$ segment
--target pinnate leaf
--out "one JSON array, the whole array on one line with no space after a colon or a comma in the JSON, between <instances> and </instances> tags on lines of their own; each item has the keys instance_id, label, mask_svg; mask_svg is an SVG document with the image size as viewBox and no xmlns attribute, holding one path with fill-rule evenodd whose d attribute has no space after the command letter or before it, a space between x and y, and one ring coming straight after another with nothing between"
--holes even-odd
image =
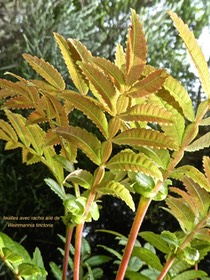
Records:
<instances>
[{"instance_id":1,"label":"pinnate leaf","mask_svg":"<svg viewBox=\"0 0 210 280\"><path fill-rule=\"evenodd\" d=\"M196 140L192 143L186 147L186 151L191 152L197 151L202 149L207 148L210 146L210 132L207 133Z\"/></svg>"},{"instance_id":2,"label":"pinnate leaf","mask_svg":"<svg viewBox=\"0 0 210 280\"><path fill-rule=\"evenodd\" d=\"M81 186L87 189L90 189L93 181L93 177L91 173L85 170L79 169L70 173L65 179L65 181L72 182Z\"/></svg>"},{"instance_id":3,"label":"pinnate leaf","mask_svg":"<svg viewBox=\"0 0 210 280\"><path fill-rule=\"evenodd\" d=\"M84 63L84 62L79 64L83 72L96 90L104 102L104 107L108 106L108 107L115 115L116 107L115 109L117 94L116 96L116 91L114 86L111 80L102 72L97 68L90 63Z\"/></svg>"},{"instance_id":4,"label":"pinnate leaf","mask_svg":"<svg viewBox=\"0 0 210 280\"><path fill-rule=\"evenodd\" d=\"M206 177L205 178L204 174L199 171L199 170L192 166L188 165L184 165L184 166L179 167L175 169L175 170L171 172L170 177L179 180L183 180L184 176L186 176L189 178L190 178L201 187L205 189L206 191L210 191L210 187Z\"/></svg>"},{"instance_id":5,"label":"pinnate leaf","mask_svg":"<svg viewBox=\"0 0 210 280\"><path fill-rule=\"evenodd\" d=\"M194 226L194 221L195 217L193 213L185 203L181 200L177 198L170 196L166 199L166 204L168 205L169 209L163 208L172 214L177 220L179 223L181 227L184 232L191 232Z\"/></svg>"},{"instance_id":6,"label":"pinnate leaf","mask_svg":"<svg viewBox=\"0 0 210 280\"><path fill-rule=\"evenodd\" d=\"M121 170L128 171L141 172L161 180L162 179L162 175L160 171L153 161L143 154L142 153L136 154L133 151L129 150L124 150L119 153L110 159L106 165L107 168L111 170Z\"/></svg>"},{"instance_id":7,"label":"pinnate leaf","mask_svg":"<svg viewBox=\"0 0 210 280\"><path fill-rule=\"evenodd\" d=\"M69 90L62 93L62 97L69 101L78 109L86 115L98 128L101 131L105 138L109 137L108 136L108 123L105 115L97 102L96 102L91 98L87 96L83 96L75 93L74 92Z\"/></svg>"},{"instance_id":8,"label":"pinnate leaf","mask_svg":"<svg viewBox=\"0 0 210 280\"><path fill-rule=\"evenodd\" d=\"M120 145L122 144L127 145L133 145L150 147L157 148L167 148L172 150L176 150L178 148L177 146L170 137L158 131L157 131L150 129L139 128L135 128L133 129L125 130L113 139L113 142Z\"/></svg>"},{"instance_id":9,"label":"pinnate leaf","mask_svg":"<svg viewBox=\"0 0 210 280\"><path fill-rule=\"evenodd\" d=\"M168 111L164 108L154 104L150 103L146 104L140 104L132 106L126 113L120 115L120 118L124 120L125 121L142 121L158 123L163 124L173 124L173 122L174 122L172 113Z\"/></svg>"},{"instance_id":10,"label":"pinnate leaf","mask_svg":"<svg viewBox=\"0 0 210 280\"><path fill-rule=\"evenodd\" d=\"M185 44L188 51L198 71L198 72L204 92L205 92L208 98L210 98L210 76L207 63L200 47L198 44L197 40L195 39L194 35L190 30L188 26L178 17L176 13L175 13L171 11L168 12L174 23L176 28Z\"/></svg>"},{"instance_id":11,"label":"pinnate leaf","mask_svg":"<svg viewBox=\"0 0 210 280\"><path fill-rule=\"evenodd\" d=\"M126 82L128 85L132 85L140 76L146 63L146 42L141 23L138 16L135 11L131 8L131 26L128 35L126 54Z\"/></svg>"},{"instance_id":12,"label":"pinnate leaf","mask_svg":"<svg viewBox=\"0 0 210 280\"><path fill-rule=\"evenodd\" d=\"M163 240L159 234L156 234L152 232L146 231L148 232L144 231L146 232L142 232L138 235L140 236L145 240L155 247L156 248L162 252L168 254L170 250L168 245L166 241Z\"/></svg>"},{"instance_id":13,"label":"pinnate leaf","mask_svg":"<svg viewBox=\"0 0 210 280\"><path fill-rule=\"evenodd\" d=\"M85 95L88 91L88 86L84 76L82 73L81 69L78 67L77 62L82 60L82 59L72 43L60 35L54 32L54 36L58 45L60 49L64 60L67 66L69 73L74 84L81 94Z\"/></svg>"},{"instance_id":14,"label":"pinnate leaf","mask_svg":"<svg viewBox=\"0 0 210 280\"><path fill-rule=\"evenodd\" d=\"M203 164L206 176L209 184L210 184L210 158L206 156L204 156L203 159Z\"/></svg>"},{"instance_id":15,"label":"pinnate leaf","mask_svg":"<svg viewBox=\"0 0 210 280\"><path fill-rule=\"evenodd\" d=\"M91 133L84 129L82 129L78 127L69 126L67 127L59 127L55 129L58 135L62 136L63 137L79 147L94 163L98 165L101 163L100 152L101 142Z\"/></svg>"},{"instance_id":16,"label":"pinnate leaf","mask_svg":"<svg viewBox=\"0 0 210 280\"><path fill-rule=\"evenodd\" d=\"M135 211L135 206L131 195L127 189L126 189L124 185L120 184L119 182L111 181L106 185L103 185L97 188L97 192L101 194L106 194L114 196L119 198L125 202L130 208L131 210Z\"/></svg>"},{"instance_id":17,"label":"pinnate leaf","mask_svg":"<svg viewBox=\"0 0 210 280\"><path fill-rule=\"evenodd\" d=\"M164 84L164 88L171 94L178 103L181 108L184 115L188 120L193 121L195 117L194 118L194 113L193 109L192 102L185 88L175 79L171 76L169 76L166 80Z\"/></svg>"},{"instance_id":18,"label":"pinnate leaf","mask_svg":"<svg viewBox=\"0 0 210 280\"><path fill-rule=\"evenodd\" d=\"M18 138L16 133L12 126L7 122L1 119L0 120L0 139L7 141L16 142L18 142Z\"/></svg>"},{"instance_id":19,"label":"pinnate leaf","mask_svg":"<svg viewBox=\"0 0 210 280\"><path fill-rule=\"evenodd\" d=\"M39 57L28 55L30 54L23 54L24 59L32 66L34 70L44 78L49 84L53 85L56 89L63 90L65 89L65 83L60 73L51 65L47 62L42 59L37 58Z\"/></svg>"},{"instance_id":20,"label":"pinnate leaf","mask_svg":"<svg viewBox=\"0 0 210 280\"><path fill-rule=\"evenodd\" d=\"M166 70L158 69L151 73L150 74L139 81L131 88L127 94L131 97L134 98L138 98L152 94L156 93L159 89L161 89L164 83L167 76L167 73L164 71Z\"/></svg>"},{"instance_id":21,"label":"pinnate leaf","mask_svg":"<svg viewBox=\"0 0 210 280\"><path fill-rule=\"evenodd\" d=\"M115 65L124 73L126 61L126 55L121 44L118 43L116 47L115 58Z\"/></svg>"},{"instance_id":22,"label":"pinnate leaf","mask_svg":"<svg viewBox=\"0 0 210 280\"><path fill-rule=\"evenodd\" d=\"M108 75L111 80L116 87L120 90L122 85L124 84L124 78L123 74L119 68L114 64L110 61L106 59L98 57L93 57L95 58L92 58L91 62L95 63L98 66L103 70L106 75Z\"/></svg>"}]
</instances>

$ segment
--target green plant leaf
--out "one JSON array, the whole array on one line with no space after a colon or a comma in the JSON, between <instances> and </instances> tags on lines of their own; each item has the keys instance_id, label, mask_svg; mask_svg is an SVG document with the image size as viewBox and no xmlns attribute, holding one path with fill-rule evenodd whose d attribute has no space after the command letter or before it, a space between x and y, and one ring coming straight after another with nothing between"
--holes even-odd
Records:
<instances>
[{"instance_id":1,"label":"green plant leaf","mask_svg":"<svg viewBox=\"0 0 210 280\"><path fill-rule=\"evenodd\" d=\"M126 52L126 84L128 85L132 85L140 76L146 63L146 42L141 23L138 16L135 11L131 8L131 26L128 35L127 45Z\"/></svg>"},{"instance_id":2,"label":"green plant leaf","mask_svg":"<svg viewBox=\"0 0 210 280\"><path fill-rule=\"evenodd\" d=\"M26 120L23 116L19 114L13 113L11 111L7 110L5 112L9 120L16 132L20 140L24 145L24 146L28 148L30 146L30 142L28 134L28 128L26 126Z\"/></svg>"},{"instance_id":3,"label":"green plant leaf","mask_svg":"<svg viewBox=\"0 0 210 280\"><path fill-rule=\"evenodd\" d=\"M139 233L139 237L140 236L145 240L155 247L156 248L162 252L166 254L169 253L170 250L168 245L167 242L162 239L160 235L156 234L153 232L146 231L144 232Z\"/></svg>"},{"instance_id":4,"label":"green plant leaf","mask_svg":"<svg viewBox=\"0 0 210 280\"><path fill-rule=\"evenodd\" d=\"M92 256L85 261L90 267L99 266L110 261L111 259L111 257L104 255L95 255L97 256Z\"/></svg>"},{"instance_id":5,"label":"green plant leaf","mask_svg":"<svg viewBox=\"0 0 210 280\"><path fill-rule=\"evenodd\" d=\"M143 247L134 247L132 254L133 255L138 257L149 266L159 271L161 271L163 267L157 255L148 249Z\"/></svg>"},{"instance_id":6,"label":"green plant leaf","mask_svg":"<svg viewBox=\"0 0 210 280\"><path fill-rule=\"evenodd\" d=\"M190 165L186 165L179 167L175 169L171 172L170 177L175 179L182 180L183 180L183 176L185 175L189 178L190 178L201 187L208 191L210 190L210 187L206 178L203 173L202 173L197 169L194 167Z\"/></svg>"},{"instance_id":7,"label":"green plant leaf","mask_svg":"<svg viewBox=\"0 0 210 280\"><path fill-rule=\"evenodd\" d=\"M97 192L101 194L106 194L114 196L119 198L125 202L130 208L131 210L135 211L135 207L133 199L131 195L127 189L123 185L118 182L116 182L112 180L106 185L99 185L101 186L97 188Z\"/></svg>"},{"instance_id":8,"label":"green plant leaf","mask_svg":"<svg viewBox=\"0 0 210 280\"><path fill-rule=\"evenodd\" d=\"M193 213L185 203L178 198L172 197L173 196L168 196L167 200L166 198L166 203L169 208L170 209L163 208L170 213L176 218L180 225L182 229L186 234L186 232L190 232L193 230L194 226L195 215Z\"/></svg>"},{"instance_id":9,"label":"green plant leaf","mask_svg":"<svg viewBox=\"0 0 210 280\"><path fill-rule=\"evenodd\" d=\"M204 156L203 159L203 165L206 176L209 183L210 185L210 158L206 156Z\"/></svg>"},{"instance_id":10,"label":"green plant leaf","mask_svg":"<svg viewBox=\"0 0 210 280\"><path fill-rule=\"evenodd\" d=\"M30 54L23 54L24 59L30 64L35 71L39 74L48 82L57 89L60 90L64 90L65 88L65 83L62 77L58 71L51 65L47 62L42 59L37 58L39 57L28 55Z\"/></svg>"},{"instance_id":11,"label":"green plant leaf","mask_svg":"<svg viewBox=\"0 0 210 280\"><path fill-rule=\"evenodd\" d=\"M82 73L81 69L78 67L77 62L82 60L78 52L75 48L73 44L60 35L54 32L54 36L58 45L60 49L64 60L67 66L70 75L74 83L74 84L81 94L85 95L88 91L88 86L84 76Z\"/></svg>"},{"instance_id":12,"label":"green plant leaf","mask_svg":"<svg viewBox=\"0 0 210 280\"><path fill-rule=\"evenodd\" d=\"M69 181L79 185L87 189L90 189L93 182L93 177L91 173L85 170L79 169L77 169L69 174L65 179L65 181Z\"/></svg>"},{"instance_id":13,"label":"green plant leaf","mask_svg":"<svg viewBox=\"0 0 210 280\"><path fill-rule=\"evenodd\" d=\"M207 273L203 271L199 270L189 270L184 272L183 272L177 276L172 279L175 280L192 280L199 277L199 278L203 276L207 276Z\"/></svg>"},{"instance_id":14,"label":"green plant leaf","mask_svg":"<svg viewBox=\"0 0 210 280\"><path fill-rule=\"evenodd\" d=\"M104 102L104 107L108 106L108 107L114 115L116 112L116 100L117 96L115 88L112 82L102 71L97 68L93 65L93 64L84 62L79 64L79 65L88 79L96 90L98 94L99 94L101 98L99 99L102 103L103 104ZM98 95L94 97L98 98ZM94 95L95 91L93 91Z\"/></svg>"},{"instance_id":15,"label":"green plant leaf","mask_svg":"<svg viewBox=\"0 0 210 280\"><path fill-rule=\"evenodd\" d=\"M95 164L100 165L101 162L100 153L101 142L91 133L86 130L79 127L67 126L69 127L61 127L56 128L56 130L57 134L72 142L78 146Z\"/></svg>"},{"instance_id":16,"label":"green plant leaf","mask_svg":"<svg viewBox=\"0 0 210 280\"><path fill-rule=\"evenodd\" d=\"M18 266L18 273L19 275L24 277L33 276L46 276L47 274L47 273L44 269L40 269L40 268L30 263L23 263Z\"/></svg>"},{"instance_id":17,"label":"green plant leaf","mask_svg":"<svg viewBox=\"0 0 210 280\"><path fill-rule=\"evenodd\" d=\"M187 146L185 150L189 152L192 152L197 151L202 149L207 148L210 146L210 132L207 133L196 140L189 145Z\"/></svg>"},{"instance_id":18,"label":"green plant leaf","mask_svg":"<svg viewBox=\"0 0 210 280\"><path fill-rule=\"evenodd\" d=\"M206 216L207 215L210 204L210 194L204 188L200 188L200 186L191 179L187 177L183 177L183 182L189 195L189 199L186 198L186 195L184 199L188 204L197 216L201 216L201 218Z\"/></svg>"},{"instance_id":19,"label":"green plant leaf","mask_svg":"<svg viewBox=\"0 0 210 280\"><path fill-rule=\"evenodd\" d=\"M64 91L66 92L62 93L62 97L70 101L73 105L87 116L98 128L104 136L106 139L108 136L108 123L105 115L100 107L99 103L93 100L95 99L90 98L87 96L82 96L73 92L74 91Z\"/></svg>"},{"instance_id":20,"label":"green plant leaf","mask_svg":"<svg viewBox=\"0 0 210 280\"><path fill-rule=\"evenodd\" d=\"M202 119L199 124L201 126L209 126L210 124L210 117L208 117L203 119Z\"/></svg>"},{"instance_id":21,"label":"green plant leaf","mask_svg":"<svg viewBox=\"0 0 210 280\"><path fill-rule=\"evenodd\" d=\"M120 115L120 118L124 120L125 121L141 121L152 122L162 124L173 124L174 122L172 113L168 111L164 108L154 104L150 103L148 104L141 104L135 105L130 108L124 113Z\"/></svg>"},{"instance_id":22,"label":"green plant leaf","mask_svg":"<svg viewBox=\"0 0 210 280\"><path fill-rule=\"evenodd\" d=\"M5 247L3 249L2 247L2 251L4 260L8 261L13 264L21 263L24 259L22 255L19 255L15 253L11 250Z\"/></svg>"},{"instance_id":23,"label":"green plant leaf","mask_svg":"<svg viewBox=\"0 0 210 280\"><path fill-rule=\"evenodd\" d=\"M93 57L91 61L101 68L108 77L109 75L109 77L114 85L120 90L122 85L125 83L123 74L119 68L118 67L118 66L106 59L98 57Z\"/></svg>"},{"instance_id":24,"label":"green plant leaf","mask_svg":"<svg viewBox=\"0 0 210 280\"><path fill-rule=\"evenodd\" d=\"M124 150L126 151L122 151L110 159L106 165L107 168L111 170L123 170L128 171L141 172L161 180L162 179L162 175L160 171L153 161L143 154L142 153L136 154L133 152L129 150Z\"/></svg>"},{"instance_id":25,"label":"green plant leaf","mask_svg":"<svg viewBox=\"0 0 210 280\"><path fill-rule=\"evenodd\" d=\"M126 271L126 274L125 275L127 279L132 280L151 280L150 278L138 272L130 271Z\"/></svg>"},{"instance_id":26,"label":"green plant leaf","mask_svg":"<svg viewBox=\"0 0 210 280\"><path fill-rule=\"evenodd\" d=\"M205 92L208 98L210 98L210 76L207 63L201 49L198 44L197 40L195 39L194 35L190 30L188 26L178 17L176 13L175 13L171 11L168 12L174 23L176 28L178 31L182 39L185 44L188 51L198 71L198 72L204 92Z\"/></svg>"},{"instance_id":27,"label":"green plant leaf","mask_svg":"<svg viewBox=\"0 0 210 280\"><path fill-rule=\"evenodd\" d=\"M170 137L158 131L151 129L138 128L134 128L134 129L125 130L114 138L113 142L119 145L134 145L150 147L155 148L159 148L175 150L178 148L177 146Z\"/></svg>"},{"instance_id":28,"label":"green plant leaf","mask_svg":"<svg viewBox=\"0 0 210 280\"><path fill-rule=\"evenodd\" d=\"M1 119L0 120L0 139L14 143L18 142L18 138L16 133L12 126L7 122Z\"/></svg>"},{"instance_id":29,"label":"green plant leaf","mask_svg":"<svg viewBox=\"0 0 210 280\"><path fill-rule=\"evenodd\" d=\"M52 191L56 193L63 201L66 199L66 194L62 186L61 186L54 180L50 178L48 178L44 180L46 184L50 187Z\"/></svg>"},{"instance_id":30,"label":"green plant leaf","mask_svg":"<svg viewBox=\"0 0 210 280\"><path fill-rule=\"evenodd\" d=\"M161 89L164 83L167 76L167 73L162 69L158 69L153 72L136 83L135 84L128 92L127 95L133 98L141 98L141 97L156 93L157 91Z\"/></svg>"},{"instance_id":31,"label":"green plant leaf","mask_svg":"<svg viewBox=\"0 0 210 280\"><path fill-rule=\"evenodd\" d=\"M54 263L54 262L50 262L50 267L53 274L56 279L58 280L62 279L62 270L58 267L59 266Z\"/></svg>"},{"instance_id":32,"label":"green plant leaf","mask_svg":"<svg viewBox=\"0 0 210 280\"><path fill-rule=\"evenodd\" d=\"M126 55L121 44L117 43L116 47L115 58L115 64L124 74L125 70L126 60Z\"/></svg>"},{"instance_id":33,"label":"green plant leaf","mask_svg":"<svg viewBox=\"0 0 210 280\"><path fill-rule=\"evenodd\" d=\"M12 240L9 236L2 232L0 232L0 238L2 242L2 246L10 250L12 253L17 255L18 256L22 256L25 262L30 262L31 260L29 253L26 250L22 245L17 242Z\"/></svg>"},{"instance_id":34,"label":"green plant leaf","mask_svg":"<svg viewBox=\"0 0 210 280\"><path fill-rule=\"evenodd\" d=\"M185 88L175 79L171 76L168 76L164 84L164 88L171 94L178 103L182 110L183 115L190 121L194 121L195 118L193 109L192 102Z\"/></svg>"}]
</instances>

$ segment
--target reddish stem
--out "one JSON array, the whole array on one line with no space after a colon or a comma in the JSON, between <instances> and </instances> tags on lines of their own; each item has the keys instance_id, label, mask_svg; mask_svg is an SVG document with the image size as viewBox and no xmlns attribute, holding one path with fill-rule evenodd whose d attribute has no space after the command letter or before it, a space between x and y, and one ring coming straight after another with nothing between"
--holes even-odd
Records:
<instances>
[{"instance_id":1,"label":"reddish stem","mask_svg":"<svg viewBox=\"0 0 210 280\"><path fill-rule=\"evenodd\" d=\"M80 261L81 253L82 239L82 235L83 231L84 223L77 225L76 230L76 234L75 247L74 264L74 276L73 280L79 280L80 272Z\"/></svg>"},{"instance_id":2,"label":"reddish stem","mask_svg":"<svg viewBox=\"0 0 210 280\"><path fill-rule=\"evenodd\" d=\"M63 262L63 263L62 280L66 280L68 265L68 260L70 247L72 235L73 234L73 230L74 228L70 226L67 226L66 235L65 250Z\"/></svg>"},{"instance_id":3,"label":"reddish stem","mask_svg":"<svg viewBox=\"0 0 210 280\"><path fill-rule=\"evenodd\" d=\"M125 249L121 263L119 267L117 275L116 280L123 280L132 252L134 246L136 241L139 230L144 218L148 208L152 200L152 199L141 197L138 207L136 215L131 229L129 237L128 242Z\"/></svg>"}]
</instances>

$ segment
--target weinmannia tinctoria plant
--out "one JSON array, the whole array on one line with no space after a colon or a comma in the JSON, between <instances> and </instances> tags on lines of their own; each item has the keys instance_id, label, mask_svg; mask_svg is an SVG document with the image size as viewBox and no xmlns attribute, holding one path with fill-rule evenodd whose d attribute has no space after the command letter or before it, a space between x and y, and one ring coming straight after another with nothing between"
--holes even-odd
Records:
<instances>
[{"instance_id":1,"label":"weinmannia tinctoria plant","mask_svg":"<svg viewBox=\"0 0 210 280\"><path fill-rule=\"evenodd\" d=\"M39 80L28 80L10 73L17 81L0 80L0 96L3 101L2 109L6 112L7 121L1 119L0 138L6 141L6 150L21 148L23 163L30 164L41 162L49 167L55 179L46 179L47 185L61 198L64 208L63 220L67 229L62 276L63 280L67 277L69 250L72 234L75 228L74 280L80 280L80 262L83 227L85 222L99 219L100 198L104 195L111 195L120 198L135 212L135 206L132 196L133 192L139 194L140 198L132 228L123 253L117 255L120 263L116 279L121 280L125 277L129 279L192 279L196 278L209 279L204 271L198 270L198 264L210 250L210 239L209 235L210 217L209 207L210 203L210 157L203 157L203 173L191 165L182 165L181 161L185 151L192 152L208 147L210 143L210 133L199 137L199 126L210 126L210 119L206 116L210 106L210 77L207 64L193 34L177 15L170 11L169 13L197 68L201 83L207 99L200 104L195 113L190 98L184 87L163 69L157 69L147 64L147 51L146 42L141 23L135 11L131 9L131 25L128 32L126 51L119 43L116 47L115 62L93 56L82 43L74 39L66 39L58 34L54 34L76 90L68 89L62 77L54 67L42 59L26 54L22 56L43 79ZM178 221L182 230L174 233L165 230L159 235L152 232L141 232L140 236L146 241L148 246L141 246L137 241L138 232L148 208L152 201L166 200L166 208ZM20 272L25 263L14 262L10 255L10 251L2 234L0 245L1 258L19 278L29 279ZM75 109L80 111L90 119L95 127L94 131L88 131L86 127L74 126L72 122L72 113ZM87 170L74 168L78 149L94 163L95 169L92 174ZM43 270L36 270L32 279L46 279ZM172 180L183 181L183 188L172 187ZM93 270L89 269L89 279L98 279ZM165 259L159 259L157 251L165 255ZM59 276L59 269L53 264L54 270ZM30 109L23 114L23 109ZM135 266L132 260L138 261Z\"/></svg>"}]
</instances>

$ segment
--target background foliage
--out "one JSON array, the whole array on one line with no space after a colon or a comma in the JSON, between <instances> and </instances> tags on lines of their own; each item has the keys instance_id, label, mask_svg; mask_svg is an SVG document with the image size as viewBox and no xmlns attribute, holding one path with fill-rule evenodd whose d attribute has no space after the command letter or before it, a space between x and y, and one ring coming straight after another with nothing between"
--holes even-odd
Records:
<instances>
[{"instance_id":1,"label":"background foliage","mask_svg":"<svg viewBox=\"0 0 210 280\"><path fill-rule=\"evenodd\" d=\"M134 8L139 14L144 25L149 47L149 63L155 66L170 69L171 73L185 84L191 93L195 105L202 97L202 93L196 85L196 78L190 70L189 61L183 48L182 42L172 35L173 27L165 11L169 9L174 10L194 31L197 38L205 26L209 27L210 5L209 1L186 0L176 2L171 0L155 1L122 0L116 1L100 0L82 1L61 1L55 0L51 1L31 0L13 1L5 0L0 2L0 62L0 77L6 71L10 71L28 78L34 77L35 73L26 64L20 55L24 52L42 57L58 68L71 87L66 68L64 69L62 60L53 38L52 32L57 32L65 37L70 37L79 39L96 55L112 58L116 42L124 42L126 36L130 14L129 7ZM4 152L2 142L0 148L0 204L3 210L3 215L42 215L63 215L58 207L57 198L45 186L43 179L48 176L48 171L42 166L36 165L28 167L21 164L21 156L15 152ZM105 236L102 241L103 234L95 234L95 228L103 228L115 230L127 235L132 221L132 215L122 203L115 199L105 197L104 202L104 210L99 221L86 230L92 244L109 242L114 238ZM11 231L15 238L27 243L26 235L34 238L34 243L42 249L55 247L49 259L56 258L57 232L64 233L64 228L58 225L50 232L43 232L42 235L48 235L47 239L39 233L27 231L23 237L21 231ZM158 232L164 227L176 226L168 223L166 216L160 225L159 221L164 213L155 207L150 210L146 220L147 227L156 227ZM82 122L87 126L87 119L75 113L75 123ZM123 213L124 221L117 218L117 213ZM4 222L0 221L1 228L7 232ZM48 244L42 244L42 240L50 240ZM197 161L200 162L201 156L199 152ZM126 221L130 214L130 224Z\"/></svg>"}]
</instances>

